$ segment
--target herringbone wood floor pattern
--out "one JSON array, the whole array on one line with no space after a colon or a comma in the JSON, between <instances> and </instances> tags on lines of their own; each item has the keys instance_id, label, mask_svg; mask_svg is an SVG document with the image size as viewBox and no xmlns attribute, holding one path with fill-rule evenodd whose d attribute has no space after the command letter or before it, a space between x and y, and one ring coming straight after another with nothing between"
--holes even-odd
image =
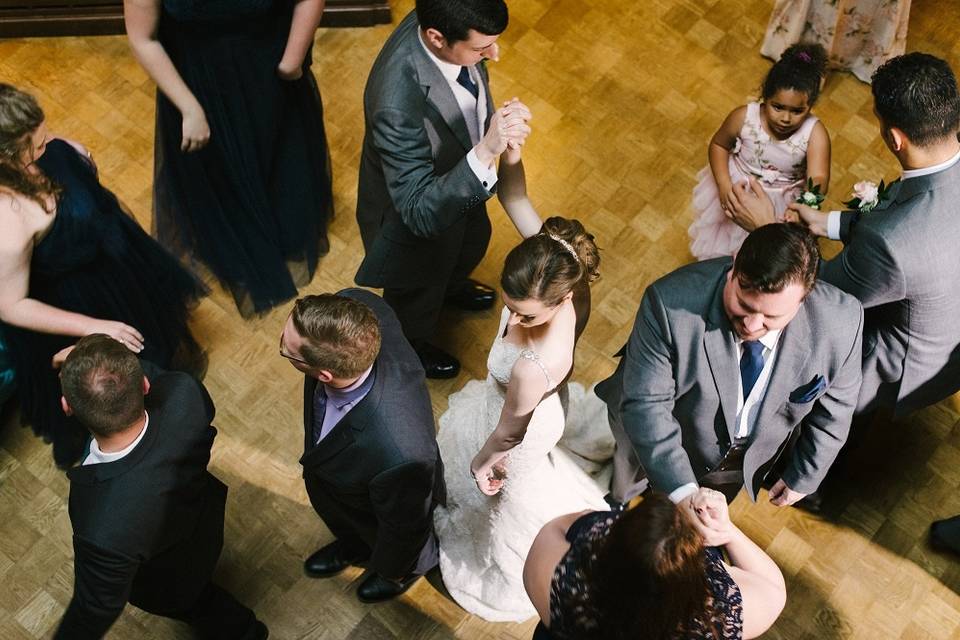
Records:
<instances>
[{"instance_id":1,"label":"herringbone wood floor pattern","mask_svg":"<svg viewBox=\"0 0 960 640\"><path fill-rule=\"evenodd\" d=\"M612 355L627 337L643 287L656 277L691 260L687 250L690 191L705 160L707 140L728 111L753 96L769 63L757 54L772 2L763 0L513 0L500 63L490 65L496 98L521 97L533 108L535 131L525 151L531 194L542 213L581 217L603 247L603 278L594 285L594 315L578 350L575 378L590 384L613 370ZM212 469L230 485L225 546L217 577L269 623L273 638L354 639L528 638L534 625L489 624L466 614L425 580L395 602L377 606L360 605L353 594L360 570L319 582L302 576L301 559L332 538L310 508L299 476L301 378L275 351L286 307L252 321L242 321L226 293L217 290L198 307L193 325L212 362L206 381L219 409ZM825 519L739 498L733 508L735 520L777 560L788 580L789 604L768 638L942 639L960 636L960 562L932 551L924 540L929 521L960 512L960 411L947 401L900 422L875 424L854 458L859 462L842 507ZM0 78L37 94L53 131L87 144L99 164L102 180L150 227L154 87L132 58L122 37L12 40L0 42ZM72 581L70 525L66 509L67 480L53 465L49 449L7 415L0 442L0 639L49 638L71 595ZM331 228L331 250L306 292L332 291L350 285L363 249L353 220L362 127L361 95L368 70L390 27L322 31L317 35L314 69L326 100L326 121L334 167L337 216ZM843 200L856 180L896 176L896 165L878 137L868 87L846 74L833 74L815 111L830 130L834 145L832 201ZM462 357L465 369L457 380L429 383L436 413L444 411L447 396L473 377L485 376L485 356L498 316L493 312L446 316L443 344ZM908 48L943 55L960 72L960 21L953 0L914 0ZM110 633L111 638L189 638L187 628L129 607ZM518 237L494 202L494 239L477 277L494 283L506 252ZM395 22L413 6L413 0L395 2Z\"/></svg>"}]
</instances>

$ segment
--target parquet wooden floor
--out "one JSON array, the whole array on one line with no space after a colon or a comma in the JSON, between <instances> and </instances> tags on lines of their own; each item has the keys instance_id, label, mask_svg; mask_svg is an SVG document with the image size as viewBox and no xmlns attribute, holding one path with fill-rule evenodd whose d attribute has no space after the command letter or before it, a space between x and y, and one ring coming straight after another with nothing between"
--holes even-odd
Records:
<instances>
[{"instance_id":1,"label":"parquet wooden floor","mask_svg":"<svg viewBox=\"0 0 960 640\"><path fill-rule=\"evenodd\" d=\"M686 262L690 191L705 160L707 141L726 113L753 95L770 63L757 55L772 0L512 0L510 27L502 39L502 61L490 67L497 99L519 96L533 108L535 131L525 151L531 193L542 214L558 213L582 218L603 247L603 276L594 287L595 312L579 348L575 378L590 384L613 370L611 355L626 340L643 287L654 278ZM300 478L301 378L275 351L286 307L252 321L241 320L227 294L217 290L198 309L192 326L211 354L207 385L219 407L212 469L230 486L225 547L218 578L257 611L277 639L352 639L529 638L533 625L489 624L468 615L424 580L395 603L362 606L353 596L359 570L322 582L303 577L300 560L331 538L310 508ZM826 519L739 498L732 508L738 524L776 559L787 576L788 607L767 637L787 640L849 638L869 640L960 638L960 561L931 551L925 539L928 522L960 512L960 409L946 401L898 423L876 426L855 455L860 473L850 481L843 509ZM12 40L0 42L0 78L35 92L45 108L53 131L87 144L98 161L103 181L150 227L154 87L132 58L123 37ZM53 466L49 449L6 415L0 441L0 639L49 638L72 592L72 555L64 475ZM362 128L361 96L367 72L390 27L322 31L317 34L314 69L323 92L335 178L336 218L331 229L331 249L307 292L333 291L351 284L362 250L353 215ZM878 138L868 87L846 74L831 75L816 111L830 131L834 145L832 201L844 199L855 180L896 176L896 165ZM471 378L485 375L485 355L497 322L496 312L446 316L443 343L462 358L465 369L457 380L429 383L437 416L446 408L446 397ZM908 48L943 55L960 72L960 18L954 0L913 0ZM183 626L128 608L111 632L111 638L188 638ZM518 237L494 202L494 240L477 276L483 281L496 282L503 257ZM395 1L395 22L413 6L413 0Z\"/></svg>"}]
</instances>

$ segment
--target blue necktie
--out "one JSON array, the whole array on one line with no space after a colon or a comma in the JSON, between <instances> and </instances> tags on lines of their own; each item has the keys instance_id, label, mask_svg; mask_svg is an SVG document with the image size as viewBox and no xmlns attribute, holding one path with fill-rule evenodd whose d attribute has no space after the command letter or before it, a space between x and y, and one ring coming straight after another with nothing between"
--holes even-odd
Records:
<instances>
[{"instance_id":1,"label":"blue necktie","mask_svg":"<svg viewBox=\"0 0 960 640\"><path fill-rule=\"evenodd\" d=\"M746 341L742 342L743 352L740 362L740 370L744 401L748 398L760 374L764 364L764 360L763 356L764 346L760 341Z\"/></svg>"},{"instance_id":2,"label":"blue necktie","mask_svg":"<svg viewBox=\"0 0 960 640\"><path fill-rule=\"evenodd\" d=\"M478 86L471 78L467 67L463 65L457 78L457 82L471 93L475 99L479 100L479 90Z\"/></svg>"}]
</instances>

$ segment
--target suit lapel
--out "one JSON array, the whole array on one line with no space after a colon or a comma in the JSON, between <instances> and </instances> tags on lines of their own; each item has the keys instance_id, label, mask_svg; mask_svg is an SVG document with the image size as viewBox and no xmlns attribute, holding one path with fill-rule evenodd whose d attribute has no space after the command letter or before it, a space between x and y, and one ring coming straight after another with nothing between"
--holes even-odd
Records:
<instances>
[{"instance_id":1,"label":"suit lapel","mask_svg":"<svg viewBox=\"0 0 960 640\"><path fill-rule=\"evenodd\" d=\"M419 28L412 30L412 36L409 44L424 96L428 103L434 107L462 145L465 151L469 151L473 146L466 123L457 101L446 79L424 50L420 41Z\"/></svg>"},{"instance_id":2,"label":"suit lapel","mask_svg":"<svg viewBox=\"0 0 960 640\"><path fill-rule=\"evenodd\" d=\"M372 388L364 398L346 414L336 426L315 447L311 441L312 433L312 408L311 412L311 420L307 424L307 431L305 443L305 452L300 461L304 467L318 465L336 456L346 448L354 443L356 432L363 431L379 404L382 396L385 371L377 360L372 375L376 375Z\"/></svg>"},{"instance_id":3,"label":"suit lapel","mask_svg":"<svg viewBox=\"0 0 960 640\"><path fill-rule=\"evenodd\" d=\"M756 425L760 425L768 423L772 414L776 412L798 383L807 382L799 377L803 370L813 345L809 323L805 308L801 307L797 314L783 330L776 353L769 381L757 415ZM758 429L752 429L751 441L755 436Z\"/></svg>"},{"instance_id":4,"label":"suit lapel","mask_svg":"<svg viewBox=\"0 0 960 640\"><path fill-rule=\"evenodd\" d=\"M893 183L889 185L889 191L886 198L875 207L872 211L879 211L887 209L893 203L899 199L903 184L903 181L898 179Z\"/></svg>"},{"instance_id":5,"label":"suit lapel","mask_svg":"<svg viewBox=\"0 0 960 640\"><path fill-rule=\"evenodd\" d=\"M737 381L739 377L738 356L732 329L723 309L722 295L728 271L724 271L715 290L709 313L704 334L704 347L711 372L717 390L731 442L736 437L736 415L738 391Z\"/></svg>"}]
</instances>

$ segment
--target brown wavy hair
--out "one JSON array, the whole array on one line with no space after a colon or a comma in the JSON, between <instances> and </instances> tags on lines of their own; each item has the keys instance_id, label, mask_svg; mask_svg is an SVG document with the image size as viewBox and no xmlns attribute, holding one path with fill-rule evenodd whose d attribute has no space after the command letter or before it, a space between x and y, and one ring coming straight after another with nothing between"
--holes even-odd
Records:
<instances>
[{"instance_id":1,"label":"brown wavy hair","mask_svg":"<svg viewBox=\"0 0 960 640\"><path fill-rule=\"evenodd\" d=\"M554 306L560 303L565 295L574 289L578 284L591 282L599 276L599 250L592 236L578 220L552 216L545 221L539 233L524 240L507 254L500 284L505 294L515 300L537 299L547 306ZM558 239L564 241L573 251L568 250Z\"/></svg>"},{"instance_id":2,"label":"brown wavy hair","mask_svg":"<svg viewBox=\"0 0 960 640\"><path fill-rule=\"evenodd\" d=\"M45 211L52 212L51 199L59 196L61 189L42 173L30 173L23 164L22 159L31 147L31 136L45 119L44 113L35 98L11 85L0 82L0 190L8 190L26 197L38 203Z\"/></svg>"},{"instance_id":3,"label":"brown wavy hair","mask_svg":"<svg viewBox=\"0 0 960 640\"><path fill-rule=\"evenodd\" d=\"M624 513L611 527L607 535L599 542L591 565L586 568L585 575L589 583L590 607L595 610L597 625L588 638L599 640L645 638L656 640L683 637L688 623L697 618L708 624L712 617L712 603L705 569L705 553L702 538L678 507L664 495L654 493L644 498L640 504Z\"/></svg>"},{"instance_id":4,"label":"brown wavy hair","mask_svg":"<svg viewBox=\"0 0 960 640\"><path fill-rule=\"evenodd\" d=\"M309 366L330 371L337 378L350 378L358 376L371 366L379 353L381 344L381 333L378 319L369 306L357 300L333 294L306 295L296 301L291 316L296 331L304 339L299 353Z\"/></svg>"}]
</instances>

